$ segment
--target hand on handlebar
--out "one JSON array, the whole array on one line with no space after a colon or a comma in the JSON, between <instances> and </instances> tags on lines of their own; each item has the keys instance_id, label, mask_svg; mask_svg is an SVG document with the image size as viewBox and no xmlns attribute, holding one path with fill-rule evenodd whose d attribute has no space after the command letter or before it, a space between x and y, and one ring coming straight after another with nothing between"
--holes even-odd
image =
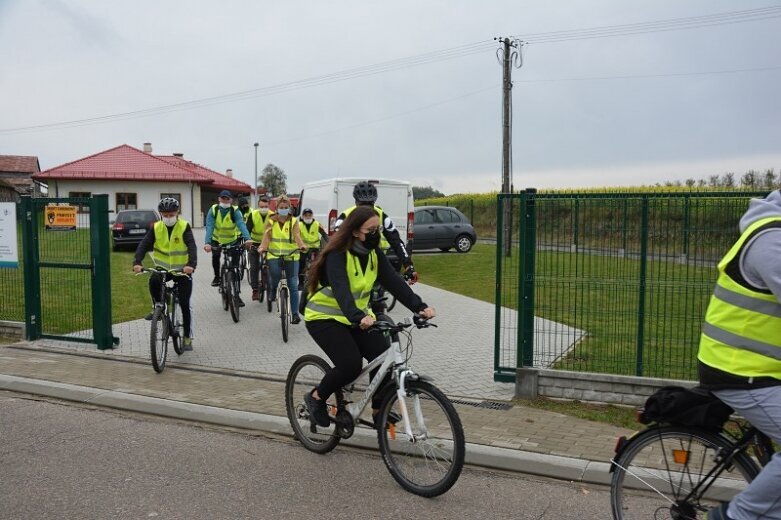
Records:
<instances>
[{"instance_id":1,"label":"hand on handlebar","mask_svg":"<svg viewBox=\"0 0 781 520\"><path fill-rule=\"evenodd\" d=\"M418 273L415 270L413 265L409 265L405 270L404 275L404 279L407 281L408 285L414 285L418 281L419 277Z\"/></svg>"},{"instance_id":2,"label":"hand on handlebar","mask_svg":"<svg viewBox=\"0 0 781 520\"><path fill-rule=\"evenodd\" d=\"M132 269L134 273L139 274L137 273L141 273L142 269L142 265L140 265L136 264L138 265L133 265Z\"/></svg>"},{"instance_id":3,"label":"hand on handlebar","mask_svg":"<svg viewBox=\"0 0 781 520\"><path fill-rule=\"evenodd\" d=\"M185 274L190 275L194 272L194 268L190 266L185 266L182 271Z\"/></svg>"},{"instance_id":4,"label":"hand on handlebar","mask_svg":"<svg viewBox=\"0 0 781 520\"><path fill-rule=\"evenodd\" d=\"M418 313L420 316L427 320L430 319L434 318L436 316L436 312L434 308L432 307L426 307L426 308Z\"/></svg>"},{"instance_id":5,"label":"hand on handlebar","mask_svg":"<svg viewBox=\"0 0 781 520\"><path fill-rule=\"evenodd\" d=\"M246 240L243 244L244 248L248 250L254 245L254 242L251 240Z\"/></svg>"},{"instance_id":6,"label":"hand on handlebar","mask_svg":"<svg viewBox=\"0 0 781 520\"><path fill-rule=\"evenodd\" d=\"M359 328L363 330L366 330L373 326L375 322L375 320L371 315L367 315L363 317L359 324Z\"/></svg>"},{"instance_id":7,"label":"hand on handlebar","mask_svg":"<svg viewBox=\"0 0 781 520\"><path fill-rule=\"evenodd\" d=\"M212 246L210 244L206 244L204 247L204 251L208 253L210 253L212 250Z\"/></svg>"}]
</instances>

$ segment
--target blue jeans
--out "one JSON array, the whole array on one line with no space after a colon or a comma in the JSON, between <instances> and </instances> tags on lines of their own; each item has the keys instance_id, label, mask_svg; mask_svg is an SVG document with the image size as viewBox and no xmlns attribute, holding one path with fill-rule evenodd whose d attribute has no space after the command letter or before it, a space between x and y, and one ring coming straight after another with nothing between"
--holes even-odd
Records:
<instances>
[{"instance_id":1,"label":"blue jeans","mask_svg":"<svg viewBox=\"0 0 781 520\"><path fill-rule=\"evenodd\" d=\"M287 260L285 266L287 283L290 290L290 298L292 315L298 315L299 299L298 281L299 263L298 261ZM278 258L268 258L269 271L272 293L276 298L276 292L277 286L281 277L281 260Z\"/></svg>"}]
</instances>

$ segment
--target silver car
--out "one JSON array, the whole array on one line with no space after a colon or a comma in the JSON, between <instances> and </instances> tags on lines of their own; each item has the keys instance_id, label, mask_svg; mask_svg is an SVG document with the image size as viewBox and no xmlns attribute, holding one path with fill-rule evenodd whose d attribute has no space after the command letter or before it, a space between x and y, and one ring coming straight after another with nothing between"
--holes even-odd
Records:
<instances>
[{"instance_id":1,"label":"silver car","mask_svg":"<svg viewBox=\"0 0 781 520\"><path fill-rule=\"evenodd\" d=\"M414 250L421 250L438 248L443 251L447 251L454 247L457 252L464 253L470 251L477 238L474 228L465 215L455 208L443 206L424 206L415 208L414 223L414 239L413 246Z\"/></svg>"}]
</instances>

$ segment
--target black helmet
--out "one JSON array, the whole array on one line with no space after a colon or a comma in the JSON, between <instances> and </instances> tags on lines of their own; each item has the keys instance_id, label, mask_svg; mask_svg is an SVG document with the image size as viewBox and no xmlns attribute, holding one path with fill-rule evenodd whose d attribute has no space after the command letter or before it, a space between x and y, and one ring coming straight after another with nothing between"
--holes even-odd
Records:
<instances>
[{"instance_id":1,"label":"black helmet","mask_svg":"<svg viewBox=\"0 0 781 520\"><path fill-rule=\"evenodd\" d=\"M245 197L240 197L238 200L239 205L240 207L246 205L250 204L249 203L248 199Z\"/></svg>"},{"instance_id":2,"label":"black helmet","mask_svg":"<svg viewBox=\"0 0 781 520\"><path fill-rule=\"evenodd\" d=\"M178 200L172 197L166 197L161 199L158 205L158 211L163 212L172 212L179 211L180 207Z\"/></svg>"},{"instance_id":3,"label":"black helmet","mask_svg":"<svg viewBox=\"0 0 781 520\"><path fill-rule=\"evenodd\" d=\"M361 181L355 185L353 192L353 197L357 203L372 203L376 202L378 195L377 190L375 186L366 181Z\"/></svg>"},{"instance_id":4,"label":"black helmet","mask_svg":"<svg viewBox=\"0 0 781 520\"><path fill-rule=\"evenodd\" d=\"M313 212L311 208L305 208L301 213L302 215L308 213L312 213L313 215Z\"/></svg>"}]
</instances>

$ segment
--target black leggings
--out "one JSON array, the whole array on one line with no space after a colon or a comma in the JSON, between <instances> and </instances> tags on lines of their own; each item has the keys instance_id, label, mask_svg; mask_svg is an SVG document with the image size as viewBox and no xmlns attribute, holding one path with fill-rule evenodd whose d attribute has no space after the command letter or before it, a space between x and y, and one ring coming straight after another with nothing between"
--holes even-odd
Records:
<instances>
[{"instance_id":1,"label":"black leggings","mask_svg":"<svg viewBox=\"0 0 781 520\"><path fill-rule=\"evenodd\" d=\"M334 367L326 373L317 388L319 396L324 400L331 396L334 392L356 379L362 368L362 358L371 361L385 352L388 346L382 333L373 333L330 320L315 320L306 322L307 330L315 341L330 359ZM378 410L380 403L376 393L371 407ZM378 369L374 369L369 376L373 378Z\"/></svg>"},{"instance_id":2,"label":"black leggings","mask_svg":"<svg viewBox=\"0 0 781 520\"><path fill-rule=\"evenodd\" d=\"M182 321L184 336L189 337L193 337L192 330L192 318L190 302L192 291L192 280L185 277L174 277L168 273L166 280L174 278L178 288L178 295L179 303L182 315ZM157 302L160 298L161 286L161 278L157 276L151 276L149 282L150 292L153 302Z\"/></svg>"}]
</instances>

